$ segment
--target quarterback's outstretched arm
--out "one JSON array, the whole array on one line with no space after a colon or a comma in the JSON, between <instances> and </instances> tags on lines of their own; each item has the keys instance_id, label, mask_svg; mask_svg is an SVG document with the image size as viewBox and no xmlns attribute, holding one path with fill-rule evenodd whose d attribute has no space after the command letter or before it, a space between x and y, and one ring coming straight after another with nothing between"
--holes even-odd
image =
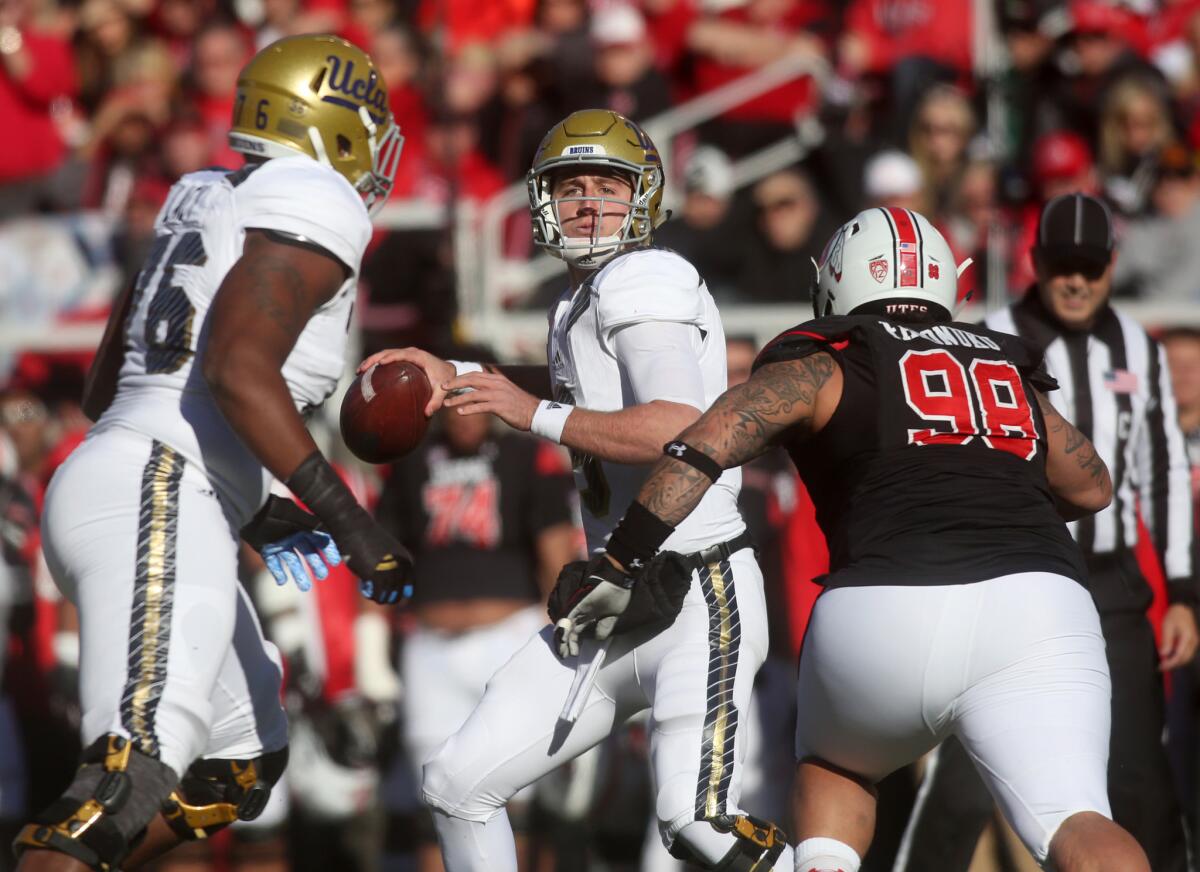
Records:
<instances>
[{"instance_id":1,"label":"quarterback's outstretched arm","mask_svg":"<svg viewBox=\"0 0 1200 872\"><path fill-rule=\"evenodd\" d=\"M695 423L682 432L676 440L706 455L722 469L736 467L767 451L787 431L811 436L826 424L841 399L842 371L828 353L819 352L801 359L768 364L757 370L748 381L725 392ZM696 466L664 454L652 469L636 500L666 524L675 526L692 512L713 482Z\"/></svg>"}]
</instances>

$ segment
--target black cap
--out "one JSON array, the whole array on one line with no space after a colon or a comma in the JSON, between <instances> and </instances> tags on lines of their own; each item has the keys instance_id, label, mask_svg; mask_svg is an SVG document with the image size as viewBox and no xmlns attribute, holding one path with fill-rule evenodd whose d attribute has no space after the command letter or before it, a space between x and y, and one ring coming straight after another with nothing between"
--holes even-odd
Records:
<instances>
[{"instance_id":1,"label":"black cap","mask_svg":"<svg viewBox=\"0 0 1200 872\"><path fill-rule=\"evenodd\" d=\"M1045 262L1053 264L1079 264L1101 269L1111 261L1114 245L1113 223L1109 209L1101 200L1089 195L1077 192L1059 196L1049 201L1043 208L1039 220L1035 253Z\"/></svg>"}]
</instances>

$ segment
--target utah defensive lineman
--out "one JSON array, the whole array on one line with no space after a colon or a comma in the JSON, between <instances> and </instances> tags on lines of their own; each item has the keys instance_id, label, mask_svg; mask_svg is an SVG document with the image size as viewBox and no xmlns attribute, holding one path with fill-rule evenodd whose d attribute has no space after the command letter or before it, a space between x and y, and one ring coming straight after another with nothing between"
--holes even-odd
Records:
<instances>
[{"instance_id":1,"label":"utah defensive lineman","mask_svg":"<svg viewBox=\"0 0 1200 872\"><path fill-rule=\"evenodd\" d=\"M387 198L402 141L376 70L367 55L340 38L316 35L283 39L260 52L241 73L230 143L250 159L241 171L204 170L177 181L157 219L155 243L136 281L115 308L87 387L84 407L98 423L55 475L46 498L43 525L46 559L61 590L79 607L83 760L73 783L15 841L22 870L130 869L181 839L201 838L235 820L256 817L286 762L287 730L279 699L280 664L236 578L239 531L270 560L307 558L319 576L337 555L330 536L379 601L395 601L405 584L409 562L403 549L370 518L327 464L305 428L303 417L331 394L339 379L357 272L370 232L369 209ZM267 495L272 475L285 482L314 513Z\"/></svg>"},{"instance_id":2,"label":"utah defensive lineman","mask_svg":"<svg viewBox=\"0 0 1200 872\"><path fill-rule=\"evenodd\" d=\"M512 833L504 803L517 791L605 738L615 727L640 710L651 709L651 751L662 840L676 853L708 869L765 871L790 868L791 858L778 829L743 815L738 807L743 741L737 728L768 643L762 579L735 503L740 485L739 471L725 473L687 523L680 525L669 545L684 556L671 566L663 567L654 598L640 598L617 627L598 627L598 636L613 635L602 662L595 642L581 639L587 621L574 611L586 598L567 600L562 578L576 578L579 564L561 577L550 610L557 619L572 614L576 629L556 639L552 627L535 636L490 681L483 699L457 734L440 747L424 768L424 800L432 807L448 872L516 870ZM517 429L530 431L571 448L590 550L600 549L664 443L698 416L726 387L725 345L721 318L698 272L679 255L649 247L654 226L661 220L662 164L650 138L633 122L604 109L577 112L555 125L541 142L527 180L537 243L568 262L571 285L553 306L548 349L551 380L542 369L447 363L414 348L381 352L362 366L385 360L409 360L423 366L435 388L428 411L443 403L461 414L493 413ZM578 669L603 662L573 724L558 719Z\"/></svg>"},{"instance_id":3,"label":"utah defensive lineman","mask_svg":"<svg viewBox=\"0 0 1200 872\"><path fill-rule=\"evenodd\" d=\"M1017 338L950 320L957 300L956 266L946 242L925 218L902 208L863 211L836 232L823 254L813 301L818 318L783 333L760 353L750 382L730 390L667 449L609 542L608 556L625 566L648 561L727 470L778 444L787 447L814 500L830 549L831 569L807 631L799 669L795 810L797 872L856 872L874 833L874 784L951 735L959 736L1020 838L1041 863L1058 870L1149 870L1145 856L1130 835L1111 821L1106 788L1110 685L1098 616L1087 590L1082 556L1062 521L1102 509L1112 496L1109 473L1092 446L1043 396L1056 386L1040 367L1040 354Z\"/></svg>"}]
</instances>

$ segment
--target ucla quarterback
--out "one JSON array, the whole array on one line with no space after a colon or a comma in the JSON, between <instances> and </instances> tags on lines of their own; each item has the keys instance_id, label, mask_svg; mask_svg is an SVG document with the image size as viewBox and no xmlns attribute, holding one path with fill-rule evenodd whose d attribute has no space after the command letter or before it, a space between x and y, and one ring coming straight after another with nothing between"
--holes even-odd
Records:
<instances>
[{"instance_id":1,"label":"ucla quarterback","mask_svg":"<svg viewBox=\"0 0 1200 872\"><path fill-rule=\"evenodd\" d=\"M737 469L724 472L694 514L674 531L666 546L675 553L649 568L635 591L605 557L566 566L549 603L555 626L547 626L495 673L473 714L424 766L423 795L433 812L448 872L515 872L517 865L505 804L518 790L595 745L630 717L649 709L656 813L663 842L677 856L707 869L743 872L792 869L792 853L776 826L748 815L738 806L746 739L738 727L767 648L767 623L761 573L736 503L742 476ZM571 449L590 551L620 548L608 537L669 440L694 421L726 388L725 338L719 313L700 275L683 257L651 246L653 230L662 220L663 169L655 145L636 123L608 110L583 110L554 125L541 143L527 177L534 236L539 245L567 262L570 281L550 312L549 369L444 361L416 348L385 351L364 361L409 360L423 367L435 388L428 410L444 404L458 415L492 413L508 423Z\"/></svg>"}]
</instances>

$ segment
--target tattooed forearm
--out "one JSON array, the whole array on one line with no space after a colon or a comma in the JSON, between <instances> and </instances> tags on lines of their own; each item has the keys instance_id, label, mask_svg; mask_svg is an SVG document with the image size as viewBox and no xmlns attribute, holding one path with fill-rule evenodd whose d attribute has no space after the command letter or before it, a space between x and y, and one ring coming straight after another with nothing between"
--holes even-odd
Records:
<instances>
[{"instance_id":1,"label":"tattooed forearm","mask_svg":"<svg viewBox=\"0 0 1200 872\"><path fill-rule=\"evenodd\" d=\"M713 482L693 467L675 459L665 457L653 467L650 476L643 485L639 499L646 508L669 524L676 525L690 514L698 504Z\"/></svg>"},{"instance_id":2,"label":"tattooed forearm","mask_svg":"<svg viewBox=\"0 0 1200 872\"><path fill-rule=\"evenodd\" d=\"M1107 467L1088 438L1079 430L1062 416L1046 397L1039 392L1037 398L1047 432L1047 438L1052 447L1061 443L1062 454L1073 459L1076 468L1085 473L1092 486L1098 489L1107 499L1111 498L1112 483Z\"/></svg>"},{"instance_id":3,"label":"tattooed forearm","mask_svg":"<svg viewBox=\"0 0 1200 872\"><path fill-rule=\"evenodd\" d=\"M770 449L785 430L803 437L811 432L817 395L835 372L836 364L829 354L821 352L799 360L770 364L759 369L750 380L727 391L690 427L681 434L679 439L715 460L725 469L738 466ZM678 524L696 507L712 483L705 475L690 465L669 457L664 457L654 466L637 499L656 515L671 524Z\"/></svg>"}]
</instances>

